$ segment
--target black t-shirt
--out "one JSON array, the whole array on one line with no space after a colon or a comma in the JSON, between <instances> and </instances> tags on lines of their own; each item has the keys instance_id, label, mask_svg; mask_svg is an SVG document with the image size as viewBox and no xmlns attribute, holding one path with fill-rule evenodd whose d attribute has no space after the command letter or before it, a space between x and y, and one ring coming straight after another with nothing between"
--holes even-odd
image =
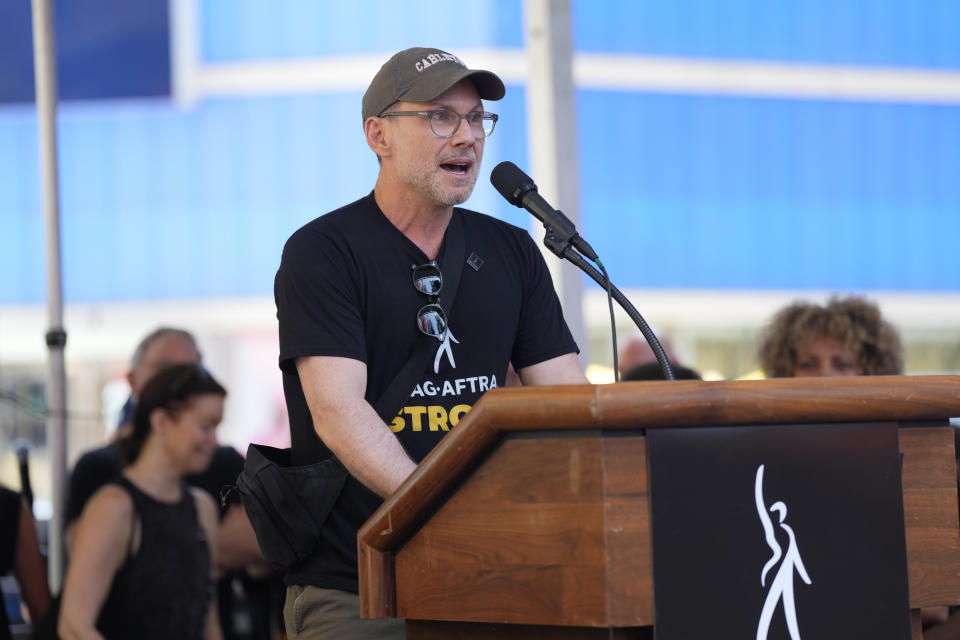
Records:
<instances>
[{"instance_id":1,"label":"black t-shirt","mask_svg":"<svg viewBox=\"0 0 960 640\"><path fill-rule=\"evenodd\" d=\"M119 475L124 465L117 443L112 443L103 447L88 451L79 458L70 475L65 511L65 519L66 525L72 523L80 516L85 505L96 491Z\"/></svg>"},{"instance_id":2,"label":"black t-shirt","mask_svg":"<svg viewBox=\"0 0 960 640\"><path fill-rule=\"evenodd\" d=\"M203 472L186 476L184 480L188 485L202 489L213 497L218 506L221 518L224 515L232 502L238 502L235 491L232 495L233 497L226 505L221 499L221 493L225 487L236 484L237 479L243 469L244 457L232 446L220 445L215 450L209 466Z\"/></svg>"},{"instance_id":3,"label":"black t-shirt","mask_svg":"<svg viewBox=\"0 0 960 640\"><path fill-rule=\"evenodd\" d=\"M524 230L479 213L455 208L453 224L462 224L466 257L453 309L440 291L440 302L448 314L449 332L443 343L421 333L416 324L417 312L429 299L413 287L411 267L429 262L427 256L382 214L371 195L306 224L288 239L274 285L280 331L280 362L290 419L294 463L308 465L330 455L316 434L295 369L296 357L318 355L352 358L367 364L366 400L374 405L419 345L429 340L437 346L435 357L390 426L412 459L419 462L462 417L486 390L503 385L510 361L518 369L577 351L540 252ZM382 501L351 476L321 532L322 541L315 555L288 573L287 584L308 584L357 592L356 532ZM447 249L445 241L437 260L443 269Z\"/></svg>"},{"instance_id":4,"label":"black t-shirt","mask_svg":"<svg viewBox=\"0 0 960 640\"><path fill-rule=\"evenodd\" d=\"M19 519L21 512L21 499L20 494L4 487L0 486L0 576L5 575L13 568L15 552L18 536Z\"/></svg>"},{"instance_id":5,"label":"black t-shirt","mask_svg":"<svg viewBox=\"0 0 960 640\"><path fill-rule=\"evenodd\" d=\"M19 524L22 506L20 494L4 487L0 486L0 576L6 575L13 569L18 539ZM0 640L10 638L9 623L4 606L0 606ZM3 593L0 589L0 605L3 605Z\"/></svg>"},{"instance_id":6,"label":"black t-shirt","mask_svg":"<svg viewBox=\"0 0 960 640\"><path fill-rule=\"evenodd\" d=\"M78 460L71 474L65 510L65 521L68 525L80 516L85 505L96 491L119 476L125 465L117 443L112 443L103 447L86 452ZM187 476L183 479L189 484L203 489L213 496L220 508L222 517L226 507L220 501L220 491L224 486L234 484L243 467L243 456L230 446L218 446L207 469L200 473Z\"/></svg>"}]
</instances>

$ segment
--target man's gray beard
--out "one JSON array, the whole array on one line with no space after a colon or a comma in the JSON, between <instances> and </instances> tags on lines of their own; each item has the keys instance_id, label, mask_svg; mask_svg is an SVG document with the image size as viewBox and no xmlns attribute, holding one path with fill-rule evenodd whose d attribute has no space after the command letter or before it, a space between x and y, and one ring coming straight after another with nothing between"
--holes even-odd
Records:
<instances>
[{"instance_id":1,"label":"man's gray beard","mask_svg":"<svg viewBox=\"0 0 960 640\"><path fill-rule=\"evenodd\" d=\"M465 194L459 196L459 190L457 195L448 199L435 184L429 184L429 193L435 200L447 206L453 206L461 204L468 200L475 186L476 180L476 176L474 176L469 189Z\"/></svg>"},{"instance_id":2,"label":"man's gray beard","mask_svg":"<svg viewBox=\"0 0 960 640\"><path fill-rule=\"evenodd\" d=\"M402 181L408 186L428 196L433 200L445 206L455 206L464 203L472 194L478 174L474 174L469 190L465 194L452 197L448 197L449 194L443 193L442 189L437 183L430 180L423 180L421 175L415 174L411 176L400 176Z\"/></svg>"},{"instance_id":3,"label":"man's gray beard","mask_svg":"<svg viewBox=\"0 0 960 640\"><path fill-rule=\"evenodd\" d=\"M472 184L470 191L461 197L459 196L455 198L450 202L443 202L444 205L449 206L454 206L462 204L468 200L473 190L473 186Z\"/></svg>"}]
</instances>

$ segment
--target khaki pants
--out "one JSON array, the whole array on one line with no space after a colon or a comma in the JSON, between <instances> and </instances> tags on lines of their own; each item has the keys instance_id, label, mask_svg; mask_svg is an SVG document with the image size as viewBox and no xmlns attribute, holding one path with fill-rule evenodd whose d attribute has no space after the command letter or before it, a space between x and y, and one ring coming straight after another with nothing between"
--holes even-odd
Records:
<instances>
[{"instance_id":1,"label":"khaki pants","mask_svg":"<svg viewBox=\"0 0 960 640\"><path fill-rule=\"evenodd\" d=\"M295 585L287 587L285 604L283 613L288 640L405 640L405 621L396 619L364 619L360 617L359 597L355 594L339 590L321 588L312 586Z\"/></svg>"}]
</instances>

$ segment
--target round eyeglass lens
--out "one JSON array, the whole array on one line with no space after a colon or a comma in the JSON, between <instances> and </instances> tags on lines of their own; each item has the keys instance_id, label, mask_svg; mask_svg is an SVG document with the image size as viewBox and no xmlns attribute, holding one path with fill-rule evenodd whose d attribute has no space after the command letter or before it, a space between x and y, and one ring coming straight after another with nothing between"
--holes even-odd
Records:
<instances>
[{"instance_id":1,"label":"round eyeglass lens","mask_svg":"<svg viewBox=\"0 0 960 640\"><path fill-rule=\"evenodd\" d=\"M430 121L431 128L435 134L441 137L451 137L459 128L462 120L466 120L476 138L483 138L491 134L496 122L496 116L487 112L477 111L462 115L448 109L441 109L431 112Z\"/></svg>"}]
</instances>

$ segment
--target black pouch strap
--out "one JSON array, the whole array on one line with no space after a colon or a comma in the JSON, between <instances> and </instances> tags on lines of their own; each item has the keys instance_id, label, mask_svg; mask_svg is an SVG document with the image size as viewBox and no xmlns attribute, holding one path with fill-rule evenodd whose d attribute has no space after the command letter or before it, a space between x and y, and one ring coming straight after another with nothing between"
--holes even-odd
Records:
<instances>
[{"instance_id":1,"label":"black pouch strap","mask_svg":"<svg viewBox=\"0 0 960 640\"><path fill-rule=\"evenodd\" d=\"M385 423L389 424L400 409L426 368L430 358L435 353L437 344L434 339L425 336L416 350L373 406L376 412ZM440 297L440 302L449 319L455 301L465 258L465 239L462 220L462 213L455 211L450 221L446 235L447 244L441 268L443 279L443 287Z\"/></svg>"}]
</instances>

